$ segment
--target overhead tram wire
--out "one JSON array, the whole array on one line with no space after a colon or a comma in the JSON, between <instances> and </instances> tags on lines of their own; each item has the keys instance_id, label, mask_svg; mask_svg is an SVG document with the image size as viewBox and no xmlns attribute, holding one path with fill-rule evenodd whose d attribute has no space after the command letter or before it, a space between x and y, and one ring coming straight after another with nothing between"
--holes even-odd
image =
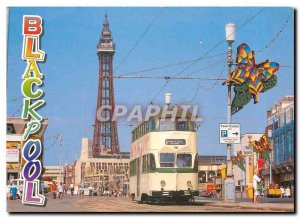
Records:
<instances>
[{"instance_id":1,"label":"overhead tram wire","mask_svg":"<svg viewBox=\"0 0 300 218\"><path fill-rule=\"evenodd\" d=\"M294 11L292 11L289 15L287 19L276 34L275 35L273 38L268 44L258 51L258 55L259 55L266 49L267 49L272 46L279 37L282 33L283 35L283 32L285 28L289 22L291 18L294 13Z\"/></svg>"},{"instance_id":2,"label":"overhead tram wire","mask_svg":"<svg viewBox=\"0 0 300 218\"><path fill-rule=\"evenodd\" d=\"M208 87L204 87L201 85L201 81L198 82L200 83L198 83L196 91L190 102L193 103L197 96L198 96L200 88L204 90L209 91L215 88L219 82L221 80L222 80L221 78L224 72L224 70L226 67L226 63L227 61L225 60L221 71L218 78L213 85L207 88ZM226 79L222 79L224 80Z\"/></svg>"},{"instance_id":3,"label":"overhead tram wire","mask_svg":"<svg viewBox=\"0 0 300 218\"><path fill-rule=\"evenodd\" d=\"M55 134L55 137L53 141L50 146L45 147L44 151L47 151L54 147L54 145L58 142L60 134L59 132L56 136Z\"/></svg>"},{"instance_id":4,"label":"overhead tram wire","mask_svg":"<svg viewBox=\"0 0 300 218\"><path fill-rule=\"evenodd\" d=\"M173 64L165 65L157 67L150 68L146 69L124 74L118 75L116 76L124 76L136 74L141 73L148 72L156 70L164 69L165 68L169 68L185 64L190 63L196 60L197 59L191 59L193 60L188 60L180 62ZM218 54L202 58L202 60L204 60L216 57L222 56L228 53L220 53Z\"/></svg>"},{"instance_id":5,"label":"overhead tram wire","mask_svg":"<svg viewBox=\"0 0 300 218\"><path fill-rule=\"evenodd\" d=\"M15 117L17 113L18 114L20 112L21 112L23 106L23 102L18 108L12 115L12 117Z\"/></svg>"},{"instance_id":6,"label":"overhead tram wire","mask_svg":"<svg viewBox=\"0 0 300 218\"><path fill-rule=\"evenodd\" d=\"M291 18L294 12L292 11L285 22L284 23L279 30L275 35L271 41L268 44L258 51L258 55L259 55L266 49L270 48L275 42L280 35L283 34L283 31ZM192 103L198 94L200 88L204 90L208 91L214 88L218 82L217 80L211 87L207 88L206 88L201 85L201 81L199 81L195 94L192 99ZM286 68L294 68L294 66L290 66L286 65L285 66L281 66L279 67ZM224 68L221 70L224 71ZM226 61L225 62L226 64Z\"/></svg>"},{"instance_id":7,"label":"overhead tram wire","mask_svg":"<svg viewBox=\"0 0 300 218\"><path fill-rule=\"evenodd\" d=\"M224 81L227 79L223 78L224 79L218 78L200 77L183 77L165 76L110 76L117 79L155 79L172 80L220 80Z\"/></svg>"},{"instance_id":8,"label":"overhead tram wire","mask_svg":"<svg viewBox=\"0 0 300 218\"><path fill-rule=\"evenodd\" d=\"M217 64L224 62L224 59L219 59L218 61L210 64L205 67L202 68L198 70L192 72L188 74L185 75L188 76L194 75L194 74L209 68L215 66Z\"/></svg>"},{"instance_id":9,"label":"overhead tram wire","mask_svg":"<svg viewBox=\"0 0 300 218\"><path fill-rule=\"evenodd\" d=\"M174 76L178 76L185 72L187 70L194 65L200 60L204 57L205 57L212 51L219 46L225 41L226 41L226 38L224 38L209 50L203 55L194 61L189 65L181 71ZM235 33L237 32L241 29L252 20L257 16L264 10L267 8L265 7L264 7L247 20L239 27L236 29ZM150 103L154 103L153 102L156 98L162 91L167 85L170 81L166 81L165 83L159 90L151 100ZM227 37L229 37L234 33L232 33L232 34Z\"/></svg>"},{"instance_id":10,"label":"overhead tram wire","mask_svg":"<svg viewBox=\"0 0 300 218\"><path fill-rule=\"evenodd\" d=\"M14 103L18 101L24 97L22 96L21 96L7 100L7 103L14 102Z\"/></svg>"},{"instance_id":11,"label":"overhead tram wire","mask_svg":"<svg viewBox=\"0 0 300 218\"><path fill-rule=\"evenodd\" d=\"M162 6L161 9L159 11L152 20L145 30L135 43L133 46L128 52L125 56L117 66L115 70L116 72L126 60L132 52L136 47L140 41L141 41L148 31L154 22L157 18L162 12L164 8Z\"/></svg>"}]
</instances>

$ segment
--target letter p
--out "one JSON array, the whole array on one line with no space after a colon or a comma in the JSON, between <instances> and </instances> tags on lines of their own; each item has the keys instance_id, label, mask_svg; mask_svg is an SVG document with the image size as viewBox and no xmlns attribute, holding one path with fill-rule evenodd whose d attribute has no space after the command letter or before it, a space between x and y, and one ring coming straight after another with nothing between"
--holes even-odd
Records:
<instances>
[{"instance_id":1,"label":"letter p","mask_svg":"<svg viewBox=\"0 0 300 218\"><path fill-rule=\"evenodd\" d=\"M35 133L40 129L41 125L42 124L38 121L32 121L28 122L26 129L25 129L23 137L24 141L26 141L28 139L29 135Z\"/></svg>"}]
</instances>

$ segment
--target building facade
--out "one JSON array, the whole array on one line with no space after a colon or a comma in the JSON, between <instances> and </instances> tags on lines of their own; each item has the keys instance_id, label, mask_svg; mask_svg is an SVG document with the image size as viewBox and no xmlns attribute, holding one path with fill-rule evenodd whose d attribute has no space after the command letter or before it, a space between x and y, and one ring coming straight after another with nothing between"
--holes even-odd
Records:
<instances>
[{"instance_id":1,"label":"building facade","mask_svg":"<svg viewBox=\"0 0 300 218\"><path fill-rule=\"evenodd\" d=\"M245 171L242 170L236 165L233 166L233 171L235 183L236 190L240 190L244 187L252 186L253 184L253 175L254 171L257 167L257 163L258 155L257 153L253 152L253 147L248 143L251 141L259 141L259 140L263 134L261 133L252 133L248 134L243 134L241 137L241 143L239 144L235 144L234 147L234 155L237 156L237 153L241 150L245 157Z\"/></svg>"},{"instance_id":2,"label":"building facade","mask_svg":"<svg viewBox=\"0 0 300 218\"><path fill-rule=\"evenodd\" d=\"M204 191L212 189L215 190L220 191L221 189L222 181L222 177L224 180L225 176L225 172L227 160L226 156L199 156L198 159L198 176L199 192Z\"/></svg>"},{"instance_id":3,"label":"building facade","mask_svg":"<svg viewBox=\"0 0 300 218\"><path fill-rule=\"evenodd\" d=\"M95 158L93 156L92 143L92 139L82 138L82 146L80 158L76 161L75 166L75 186L79 187L83 187L92 186L98 188L102 191L106 189L113 190L118 190L122 189L125 193L129 188L129 164L130 152L121 152L117 155L108 156L106 155Z\"/></svg>"},{"instance_id":4,"label":"building facade","mask_svg":"<svg viewBox=\"0 0 300 218\"><path fill-rule=\"evenodd\" d=\"M271 141L272 148L271 169L271 181L272 185L284 186L285 187L289 186L291 188L294 184L294 157L295 137L294 132L295 128L294 111L294 96L286 96L281 99L275 104L267 111L267 124L268 136ZM268 188L270 181L270 166L268 162L262 172L265 180L265 184Z\"/></svg>"},{"instance_id":5,"label":"building facade","mask_svg":"<svg viewBox=\"0 0 300 218\"><path fill-rule=\"evenodd\" d=\"M70 184L74 184L75 182L75 169L76 161L72 164L67 165L64 167L65 177L65 182L68 187Z\"/></svg>"},{"instance_id":6,"label":"building facade","mask_svg":"<svg viewBox=\"0 0 300 218\"><path fill-rule=\"evenodd\" d=\"M63 166L44 166L44 172L42 176L42 179L43 181L46 186L52 184L54 180L54 182L58 183L62 182L64 185L65 181L65 170Z\"/></svg>"}]
</instances>

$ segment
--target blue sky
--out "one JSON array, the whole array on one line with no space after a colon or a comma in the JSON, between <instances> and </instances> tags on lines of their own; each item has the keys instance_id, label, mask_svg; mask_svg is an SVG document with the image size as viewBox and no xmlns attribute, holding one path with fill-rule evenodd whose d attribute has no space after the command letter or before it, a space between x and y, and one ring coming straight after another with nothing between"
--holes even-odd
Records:
<instances>
[{"instance_id":1,"label":"blue sky","mask_svg":"<svg viewBox=\"0 0 300 218\"><path fill-rule=\"evenodd\" d=\"M7 82L8 116L14 114L21 105L21 100L10 102L9 100L21 96L22 75L27 63L21 59L22 45L22 15L40 15L44 22L44 34L41 39L41 49L47 53L47 61L38 65L45 77L43 89L45 93L44 99L48 104L38 112L49 119L49 123L45 136L45 148L44 159L46 165L59 165L59 143L53 144L55 135L61 131L63 135L63 162L69 163L79 157L81 146L81 137L92 137L96 105L98 78L98 63L96 48L101 31L106 9L116 48L114 59L114 67L118 65L138 39L161 8L129 8L125 7L103 8L70 8L24 8L9 8ZM241 7L237 8L165 7L145 35L127 59L114 74L117 75L198 58L209 51L225 37L225 23L234 22L238 28L261 9ZM200 105L200 114L204 118L198 132L199 138L199 155L226 155L226 145L219 144L219 123L226 123L227 109L227 88L219 84L210 91L200 89L197 97L193 103ZM281 68L278 73L278 81L277 86L265 93L261 93L259 104L255 105L251 101L244 109L233 116L233 122L241 123L241 133L256 133L263 132L266 125L266 113L267 109L285 95L294 95L294 68ZM236 34L236 41L233 45L234 54L238 45L245 42L255 51L260 50L272 41L293 10L292 8L267 8L241 28ZM164 80L138 80L114 79L116 103L130 105L138 104L147 105L163 84ZM257 63L266 59L277 62L283 66L294 66L294 17L292 17L281 35L277 37L275 43L256 57ZM156 99L154 103L163 105L165 92L173 92L173 103L180 104L191 100L198 86L198 81L179 81L171 82ZM222 56L196 62L186 73L186 74L211 66L194 74L193 76L206 77L219 77L223 67ZM129 151L130 143L130 127L121 124L118 128L121 151ZM150 75L171 76L183 70L188 65L180 65L175 67L147 72L137 75ZM209 56L226 52L228 45L224 42L207 54ZM211 87L214 81L204 81L200 84L205 87ZM227 77L226 68L221 78ZM22 112L18 112L15 116L20 116Z\"/></svg>"}]
</instances>

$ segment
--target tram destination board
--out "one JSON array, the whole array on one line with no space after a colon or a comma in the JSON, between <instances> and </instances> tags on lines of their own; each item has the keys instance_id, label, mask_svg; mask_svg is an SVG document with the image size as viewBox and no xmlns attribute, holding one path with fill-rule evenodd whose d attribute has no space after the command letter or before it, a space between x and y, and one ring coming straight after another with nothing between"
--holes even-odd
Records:
<instances>
[{"instance_id":1,"label":"tram destination board","mask_svg":"<svg viewBox=\"0 0 300 218\"><path fill-rule=\"evenodd\" d=\"M166 139L165 142L166 145L186 145L186 140L184 139Z\"/></svg>"}]
</instances>

